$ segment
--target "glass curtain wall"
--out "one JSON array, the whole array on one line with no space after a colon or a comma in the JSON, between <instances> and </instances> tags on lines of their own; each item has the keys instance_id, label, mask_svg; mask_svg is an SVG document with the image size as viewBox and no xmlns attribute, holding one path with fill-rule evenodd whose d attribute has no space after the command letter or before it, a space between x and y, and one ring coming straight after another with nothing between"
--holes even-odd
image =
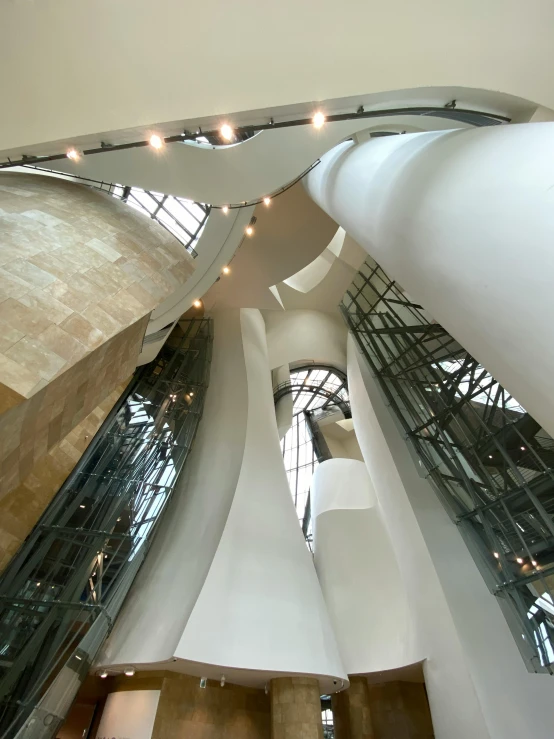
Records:
<instances>
[{"instance_id":1,"label":"glass curtain wall","mask_svg":"<svg viewBox=\"0 0 554 739\"><path fill-rule=\"evenodd\" d=\"M308 542L311 543L312 533L310 517L309 496L312 476L320 460L310 425L309 413L317 410L319 420L328 412L340 410L349 415L349 400L345 376L332 367L319 367L299 368L291 372L290 382L276 388L275 395L276 400L288 393L293 394L293 414L292 425L281 442L284 462L292 497L296 508L299 520Z\"/></svg>"},{"instance_id":2,"label":"glass curtain wall","mask_svg":"<svg viewBox=\"0 0 554 739\"><path fill-rule=\"evenodd\" d=\"M530 671L554 673L554 440L505 388L441 326L371 259L365 263L342 300L341 310L354 336L419 459L421 465L465 539L492 592L496 595Z\"/></svg>"},{"instance_id":3,"label":"glass curtain wall","mask_svg":"<svg viewBox=\"0 0 554 739\"><path fill-rule=\"evenodd\" d=\"M126 394L110 414L77 465L0 579L0 738L5 739L27 735L26 731L47 721L52 733L61 722L72 690L86 676L141 563L191 449L203 408L211 357L212 328L210 319L196 319L177 325L155 361L139 369ZM59 697L50 700L49 691ZM42 707L46 698L48 709Z\"/></svg>"}]
</instances>

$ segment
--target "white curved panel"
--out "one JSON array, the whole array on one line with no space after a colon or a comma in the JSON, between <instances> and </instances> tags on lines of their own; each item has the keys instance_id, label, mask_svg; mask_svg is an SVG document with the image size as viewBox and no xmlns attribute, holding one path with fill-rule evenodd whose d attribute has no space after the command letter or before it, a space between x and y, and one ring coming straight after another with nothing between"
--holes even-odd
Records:
<instances>
[{"instance_id":1,"label":"white curved panel","mask_svg":"<svg viewBox=\"0 0 554 739\"><path fill-rule=\"evenodd\" d=\"M284 312L270 311L263 311L266 325L270 367L274 368L286 364L306 359L331 365L341 370L346 370L346 350L347 328L340 316L311 310L293 310Z\"/></svg>"},{"instance_id":2,"label":"white curved panel","mask_svg":"<svg viewBox=\"0 0 554 739\"><path fill-rule=\"evenodd\" d=\"M277 401L275 405L275 410L279 436L281 441L288 431L291 428L293 415L293 397L290 392ZM288 364L275 368L272 373L273 383L274 390L279 385L290 382L290 369Z\"/></svg>"},{"instance_id":3,"label":"white curved panel","mask_svg":"<svg viewBox=\"0 0 554 739\"><path fill-rule=\"evenodd\" d=\"M252 215L254 208L249 207L234 211L226 216L219 211L212 211L197 246L198 255L194 261L195 271L193 275L182 287L178 289L156 309L152 312L148 326L147 334L153 333L169 323L176 320L190 308L195 299L201 298L220 276L223 268L229 263L244 237L244 230Z\"/></svg>"},{"instance_id":4,"label":"white curved panel","mask_svg":"<svg viewBox=\"0 0 554 739\"><path fill-rule=\"evenodd\" d=\"M240 475L223 534L208 575L176 651L176 656L191 661L251 670L309 674L327 677L322 683L330 688L333 679L346 679L312 560L299 525L283 465L276 425L263 319L259 311L242 309L241 322L248 389L246 437Z\"/></svg>"},{"instance_id":5,"label":"white curved panel","mask_svg":"<svg viewBox=\"0 0 554 739\"><path fill-rule=\"evenodd\" d=\"M554 166L554 123L545 122L474 130L415 134L376 139L354 147L351 142L337 146L305 180L306 186L317 203L346 229L370 255L444 326L518 401L549 433L554 434L554 405L551 386L554 373L554 344L552 338L554 259L554 192L551 185Z\"/></svg>"},{"instance_id":6,"label":"white curved panel","mask_svg":"<svg viewBox=\"0 0 554 739\"><path fill-rule=\"evenodd\" d=\"M241 468L245 437L248 400L242 337L238 310L215 316L213 352L210 379L203 415L191 453L155 539L114 627L98 659L102 666L157 663L172 659L188 619L203 585L224 528Z\"/></svg>"},{"instance_id":7,"label":"white curved panel","mask_svg":"<svg viewBox=\"0 0 554 739\"><path fill-rule=\"evenodd\" d=\"M348 370L349 390L355 429L376 494L380 512L394 549L408 601L414 662L425 659L424 668L436 739L519 739L526 736L550 739L554 720L550 681L547 676L528 673L497 600L489 591L456 526L452 523L427 479L421 476L404 438L353 340L348 338ZM517 710L506 710L506 706L517 706Z\"/></svg>"},{"instance_id":8,"label":"white curved panel","mask_svg":"<svg viewBox=\"0 0 554 739\"><path fill-rule=\"evenodd\" d=\"M554 107L554 98L549 71L554 65L550 31L554 23L554 12L549 0L535 0L532 13L522 15L518 0L489 0L486 14L479 0L469 0L461 5L423 0L416 5L405 1L390 7L371 1L345 0L339 17L333 0L320 0L316 10L285 0L269 8L248 0L219 8L208 17L198 18L198 6L190 0L159 0L155 7L146 0L98 0L93 4L59 0L55 4L10 2L0 4L0 27L7 30L0 52L0 86L4 100L19 102L4 106L2 126L3 146L10 147L153 124L164 121L177 122L173 129L177 133L187 120L206 128L204 118L210 116L215 124L224 122L223 113L256 110L266 118L280 114L276 106L301 107L304 115L314 112L314 101L352 96L341 105L355 110L357 105L383 103L383 91L414 87L413 97L424 100L430 97L429 85L455 85L440 91L439 105L457 97L460 107L468 101L501 100L498 90ZM394 102L406 100L406 93L394 92ZM17 30L25 29L25 43L21 45ZM345 26L339 22L343 17L352 20Z\"/></svg>"},{"instance_id":9,"label":"white curved panel","mask_svg":"<svg viewBox=\"0 0 554 739\"><path fill-rule=\"evenodd\" d=\"M356 460L334 459L319 464L314 475L311 489L314 530L315 564L345 668L349 675L389 670L412 664L414 655L409 640L410 616L404 589L394 552L377 508L375 494L364 463Z\"/></svg>"}]
</instances>

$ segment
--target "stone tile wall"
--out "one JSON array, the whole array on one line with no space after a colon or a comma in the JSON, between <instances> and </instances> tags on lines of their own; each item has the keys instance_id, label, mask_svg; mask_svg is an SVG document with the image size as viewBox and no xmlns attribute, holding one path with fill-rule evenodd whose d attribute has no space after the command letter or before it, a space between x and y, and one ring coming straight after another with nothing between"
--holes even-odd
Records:
<instances>
[{"instance_id":1,"label":"stone tile wall","mask_svg":"<svg viewBox=\"0 0 554 739\"><path fill-rule=\"evenodd\" d=\"M43 456L91 412L121 383L133 373L141 347L148 316L145 316L86 356L32 396L0 415L0 500L24 480Z\"/></svg>"},{"instance_id":2,"label":"stone tile wall","mask_svg":"<svg viewBox=\"0 0 554 739\"><path fill-rule=\"evenodd\" d=\"M118 387L61 441L52 447L49 452L40 459L22 483L0 500L0 573L2 572L36 523L90 443L102 423L128 384L126 381Z\"/></svg>"},{"instance_id":3,"label":"stone tile wall","mask_svg":"<svg viewBox=\"0 0 554 739\"><path fill-rule=\"evenodd\" d=\"M374 739L433 739L434 735L430 711L424 684L400 681L368 685L369 692L372 722L374 733Z\"/></svg>"},{"instance_id":4,"label":"stone tile wall","mask_svg":"<svg viewBox=\"0 0 554 739\"><path fill-rule=\"evenodd\" d=\"M166 673L162 685L156 718L151 739L270 739L270 702L263 690L248 688L227 683L222 688L217 681L209 680L205 689L199 687L199 678L173 673Z\"/></svg>"},{"instance_id":5,"label":"stone tile wall","mask_svg":"<svg viewBox=\"0 0 554 739\"><path fill-rule=\"evenodd\" d=\"M336 693L331 696L332 701L333 719L335 734L335 739L374 739L374 733L371 718L370 698L366 678L362 676L350 676L350 685L348 689Z\"/></svg>"},{"instance_id":6,"label":"stone tile wall","mask_svg":"<svg viewBox=\"0 0 554 739\"><path fill-rule=\"evenodd\" d=\"M149 313L193 274L194 262L184 247L160 225L112 197L82 185L37 174L0 173L0 415L0 496L17 485L46 451L59 441L129 374L129 365L136 361ZM123 368L117 370L114 363L116 356ZM91 376L100 373L102 382Z\"/></svg>"}]
</instances>

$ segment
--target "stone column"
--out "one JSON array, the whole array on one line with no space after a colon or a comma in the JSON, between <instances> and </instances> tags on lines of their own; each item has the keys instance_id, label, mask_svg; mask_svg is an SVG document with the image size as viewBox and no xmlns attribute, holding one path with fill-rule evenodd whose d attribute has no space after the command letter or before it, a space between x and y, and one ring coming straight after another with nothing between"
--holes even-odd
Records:
<instances>
[{"instance_id":1,"label":"stone column","mask_svg":"<svg viewBox=\"0 0 554 739\"><path fill-rule=\"evenodd\" d=\"M304 677L284 677L273 679L270 684L271 692L271 739L323 739L323 729L321 712L320 691L318 680L314 678Z\"/></svg>"},{"instance_id":2,"label":"stone column","mask_svg":"<svg viewBox=\"0 0 554 739\"><path fill-rule=\"evenodd\" d=\"M554 402L551 379L554 373L554 348L552 334L554 260L553 256L554 214L552 206L552 173L554 165L554 123L548 122L381 137L362 143L345 142L327 153L303 181L314 201L352 236L386 271L489 371L548 432L554 435Z\"/></svg>"},{"instance_id":3,"label":"stone column","mask_svg":"<svg viewBox=\"0 0 554 739\"><path fill-rule=\"evenodd\" d=\"M371 719L370 701L368 687L366 678L361 676L349 676L350 684L349 688L331 696L332 704L335 739L375 739Z\"/></svg>"}]
</instances>

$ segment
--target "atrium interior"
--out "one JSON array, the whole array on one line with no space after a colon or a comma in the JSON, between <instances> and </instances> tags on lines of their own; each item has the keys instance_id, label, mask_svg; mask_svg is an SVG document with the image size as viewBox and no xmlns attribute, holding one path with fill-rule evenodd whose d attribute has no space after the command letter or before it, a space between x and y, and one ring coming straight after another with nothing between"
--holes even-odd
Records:
<instances>
[{"instance_id":1,"label":"atrium interior","mask_svg":"<svg viewBox=\"0 0 554 739\"><path fill-rule=\"evenodd\" d=\"M537 0L524 10L515 0L390 6L368 2L260 5L246 1L205 10L183 1L26 1L1 4L0 88L6 105L0 117L0 739L551 739L554 734L554 97L554 5Z\"/></svg>"}]
</instances>

